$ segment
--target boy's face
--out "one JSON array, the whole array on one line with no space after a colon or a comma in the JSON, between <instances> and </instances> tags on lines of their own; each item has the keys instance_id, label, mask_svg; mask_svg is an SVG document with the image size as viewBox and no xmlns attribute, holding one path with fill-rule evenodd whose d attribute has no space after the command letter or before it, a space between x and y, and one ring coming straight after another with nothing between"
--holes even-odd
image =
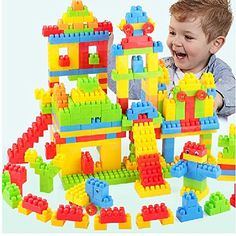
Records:
<instances>
[{"instance_id":1,"label":"boy's face","mask_svg":"<svg viewBox=\"0 0 236 236\"><path fill-rule=\"evenodd\" d=\"M208 43L206 36L201 28L200 17L182 22L177 21L174 16L171 16L169 29L169 33L167 41L167 44L171 52L174 59L175 65L179 68L184 72L189 72L196 73L202 70L207 64L211 53L210 54L211 43Z\"/></svg>"}]
</instances>

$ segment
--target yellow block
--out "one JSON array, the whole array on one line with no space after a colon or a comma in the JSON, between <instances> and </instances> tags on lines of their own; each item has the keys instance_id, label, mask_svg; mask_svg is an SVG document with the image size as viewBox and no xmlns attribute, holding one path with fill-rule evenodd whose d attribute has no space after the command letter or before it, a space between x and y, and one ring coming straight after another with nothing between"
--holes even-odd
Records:
<instances>
[{"instance_id":1,"label":"yellow block","mask_svg":"<svg viewBox=\"0 0 236 236\"><path fill-rule=\"evenodd\" d=\"M79 44L77 43L68 43L66 44L48 44L48 61L49 65L48 66L50 71L61 71L73 69L79 69ZM70 66L65 67L61 67L59 64L59 60L60 50L61 49L66 47L67 51L67 55L69 56L70 60Z\"/></svg>"},{"instance_id":2,"label":"yellow block","mask_svg":"<svg viewBox=\"0 0 236 236\"><path fill-rule=\"evenodd\" d=\"M137 170L137 162L132 162L126 157L124 157L123 162L127 170Z\"/></svg>"},{"instance_id":3,"label":"yellow block","mask_svg":"<svg viewBox=\"0 0 236 236\"><path fill-rule=\"evenodd\" d=\"M52 215L52 211L51 208L48 208L41 213L43 214L38 214L37 212L36 217L36 218L41 221L46 223L47 222L51 219Z\"/></svg>"},{"instance_id":4,"label":"yellow block","mask_svg":"<svg viewBox=\"0 0 236 236\"><path fill-rule=\"evenodd\" d=\"M222 175L218 177L217 180L222 181L234 181L235 183L236 179L236 176L226 176Z\"/></svg>"},{"instance_id":5,"label":"yellow block","mask_svg":"<svg viewBox=\"0 0 236 236\"><path fill-rule=\"evenodd\" d=\"M166 121L175 120L176 118L175 119L176 115L176 104L174 99L166 99L168 98L164 99L163 106L163 114L166 120Z\"/></svg>"},{"instance_id":6,"label":"yellow block","mask_svg":"<svg viewBox=\"0 0 236 236\"><path fill-rule=\"evenodd\" d=\"M206 97L206 98L204 102L204 117L209 117L213 116L214 108L214 100L213 96L210 96Z\"/></svg>"},{"instance_id":7,"label":"yellow block","mask_svg":"<svg viewBox=\"0 0 236 236\"><path fill-rule=\"evenodd\" d=\"M158 77L153 77L155 78L146 78L146 79L142 81L142 88L146 93L147 96L150 96L157 95L158 87Z\"/></svg>"},{"instance_id":8,"label":"yellow block","mask_svg":"<svg viewBox=\"0 0 236 236\"><path fill-rule=\"evenodd\" d=\"M100 87L103 89L107 89L108 84L106 83L104 84L100 84Z\"/></svg>"},{"instance_id":9,"label":"yellow block","mask_svg":"<svg viewBox=\"0 0 236 236\"><path fill-rule=\"evenodd\" d=\"M99 215L95 215L94 222L94 230L107 230L107 224L101 224L100 221L100 216Z\"/></svg>"},{"instance_id":10,"label":"yellow block","mask_svg":"<svg viewBox=\"0 0 236 236\"><path fill-rule=\"evenodd\" d=\"M206 163L207 161L207 154L202 157L197 156L189 154L184 153L183 156L184 159L187 160L194 162L201 163Z\"/></svg>"},{"instance_id":11,"label":"yellow block","mask_svg":"<svg viewBox=\"0 0 236 236\"><path fill-rule=\"evenodd\" d=\"M127 80L118 80L116 83L116 93L118 98L128 98L129 94L129 81Z\"/></svg>"},{"instance_id":12,"label":"yellow block","mask_svg":"<svg viewBox=\"0 0 236 236\"><path fill-rule=\"evenodd\" d=\"M217 163L220 164L232 165L236 165L236 159L229 159L223 158L223 155L220 151L218 154L218 158Z\"/></svg>"},{"instance_id":13,"label":"yellow block","mask_svg":"<svg viewBox=\"0 0 236 236\"><path fill-rule=\"evenodd\" d=\"M87 206L89 203L89 197L85 190L85 182L81 182L83 183L78 184L75 186L66 191L65 198L68 201L80 206Z\"/></svg>"},{"instance_id":14,"label":"yellow block","mask_svg":"<svg viewBox=\"0 0 236 236\"><path fill-rule=\"evenodd\" d=\"M198 81L198 78L192 73L185 73L183 79L182 78L179 82L179 86L181 90L186 91L192 91L201 89L202 84L201 83L199 79Z\"/></svg>"},{"instance_id":15,"label":"yellow block","mask_svg":"<svg viewBox=\"0 0 236 236\"><path fill-rule=\"evenodd\" d=\"M168 218L162 219L160 219L161 224L163 225L174 224L174 217L172 212L168 207L167 211L168 209Z\"/></svg>"},{"instance_id":16,"label":"yellow block","mask_svg":"<svg viewBox=\"0 0 236 236\"><path fill-rule=\"evenodd\" d=\"M124 74L128 73L128 55L124 55L122 56L116 56L116 69L118 74Z\"/></svg>"},{"instance_id":17,"label":"yellow block","mask_svg":"<svg viewBox=\"0 0 236 236\"><path fill-rule=\"evenodd\" d=\"M161 77L160 75L158 79L159 83L163 83L167 85L170 83L169 72L167 68L165 67L161 67L160 70L162 70L162 74Z\"/></svg>"},{"instance_id":18,"label":"yellow block","mask_svg":"<svg viewBox=\"0 0 236 236\"><path fill-rule=\"evenodd\" d=\"M19 202L18 207L18 212L21 213L25 215L29 215L32 211L27 209L23 207L22 206L22 202L23 201Z\"/></svg>"},{"instance_id":19,"label":"yellow block","mask_svg":"<svg viewBox=\"0 0 236 236\"><path fill-rule=\"evenodd\" d=\"M214 79L214 75L212 73L208 72L209 73L204 72L203 75L202 75L200 80L203 85L208 89L209 88L214 88L216 87Z\"/></svg>"},{"instance_id":20,"label":"yellow block","mask_svg":"<svg viewBox=\"0 0 236 236\"><path fill-rule=\"evenodd\" d=\"M198 199L198 201L200 201L209 194L209 189L207 186L204 191L201 192L201 191L194 189L192 189L188 187L183 186L181 189L180 194L182 197L186 191L187 192L193 191L196 195L196 196Z\"/></svg>"},{"instance_id":21,"label":"yellow block","mask_svg":"<svg viewBox=\"0 0 236 236\"><path fill-rule=\"evenodd\" d=\"M146 96L146 100L151 102L153 106L157 108L158 106L157 96L155 95L152 96L148 95Z\"/></svg>"},{"instance_id":22,"label":"yellow block","mask_svg":"<svg viewBox=\"0 0 236 236\"><path fill-rule=\"evenodd\" d=\"M122 223L119 223L119 229L131 229L132 225L131 227L131 216L128 212L126 215L126 222Z\"/></svg>"},{"instance_id":23,"label":"yellow block","mask_svg":"<svg viewBox=\"0 0 236 236\"><path fill-rule=\"evenodd\" d=\"M33 148L29 148L25 153L24 157L24 161L30 163L34 163L36 159L38 156L37 151Z\"/></svg>"},{"instance_id":24,"label":"yellow block","mask_svg":"<svg viewBox=\"0 0 236 236\"><path fill-rule=\"evenodd\" d=\"M146 66L148 71L157 71L159 66L158 53L150 53L146 55Z\"/></svg>"},{"instance_id":25,"label":"yellow block","mask_svg":"<svg viewBox=\"0 0 236 236\"><path fill-rule=\"evenodd\" d=\"M149 221L144 221L143 219L143 215L142 217L141 213L138 213L136 216L136 224L138 228L138 229L149 228L151 227L151 222Z\"/></svg>"},{"instance_id":26,"label":"yellow block","mask_svg":"<svg viewBox=\"0 0 236 236\"><path fill-rule=\"evenodd\" d=\"M57 214L56 210L55 212L52 213L51 221L51 225L56 226L62 226L66 223L65 222L64 220L58 220L56 216Z\"/></svg>"},{"instance_id":27,"label":"yellow block","mask_svg":"<svg viewBox=\"0 0 236 236\"><path fill-rule=\"evenodd\" d=\"M171 193L170 185L165 181L165 183L161 185L152 186L148 187L143 187L139 180L136 180L135 185L135 189L139 196L139 197L143 198L148 197L159 196L169 194Z\"/></svg>"},{"instance_id":28,"label":"yellow block","mask_svg":"<svg viewBox=\"0 0 236 236\"><path fill-rule=\"evenodd\" d=\"M59 77L48 77L48 80L50 83L54 83L59 82Z\"/></svg>"},{"instance_id":29,"label":"yellow block","mask_svg":"<svg viewBox=\"0 0 236 236\"><path fill-rule=\"evenodd\" d=\"M89 217L86 213L82 218L82 221L76 221L74 225L76 229L77 228L82 228L87 229L89 224Z\"/></svg>"}]
</instances>

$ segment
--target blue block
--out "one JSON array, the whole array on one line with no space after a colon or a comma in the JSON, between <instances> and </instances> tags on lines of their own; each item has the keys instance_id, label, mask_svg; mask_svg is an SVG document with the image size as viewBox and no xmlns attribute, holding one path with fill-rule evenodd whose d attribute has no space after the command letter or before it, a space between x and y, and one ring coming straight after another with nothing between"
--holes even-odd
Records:
<instances>
[{"instance_id":1,"label":"blue block","mask_svg":"<svg viewBox=\"0 0 236 236\"><path fill-rule=\"evenodd\" d=\"M186 175L188 169L188 165L187 161L183 160L180 160L178 163L171 167L170 172L173 177L178 177L178 178Z\"/></svg>"},{"instance_id":2,"label":"blue block","mask_svg":"<svg viewBox=\"0 0 236 236\"><path fill-rule=\"evenodd\" d=\"M138 17L142 16L143 10L142 12L142 7L140 6L131 6L130 13L132 13L133 18L134 17Z\"/></svg>"},{"instance_id":3,"label":"blue block","mask_svg":"<svg viewBox=\"0 0 236 236\"><path fill-rule=\"evenodd\" d=\"M142 16L137 17L137 23L144 23L148 22L148 17L146 12L144 12L143 11Z\"/></svg>"},{"instance_id":4,"label":"blue block","mask_svg":"<svg viewBox=\"0 0 236 236\"><path fill-rule=\"evenodd\" d=\"M156 53L163 52L163 46L161 42L159 41L155 42L153 44L153 50L155 53L158 52Z\"/></svg>"},{"instance_id":5,"label":"blue block","mask_svg":"<svg viewBox=\"0 0 236 236\"><path fill-rule=\"evenodd\" d=\"M216 95L216 89L212 88L208 88L207 91L208 96L213 96L215 99Z\"/></svg>"},{"instance_id":6,"label":"blue block","mask_svg":"<svg viewBox=\"0 0 236 236\"><path fill-rule=\"evenodd\" d=\"M201 130L212 130L219 129L219 123L217 115L216 114L212 117L200 118Z\"/></svg>"},{"instance_id":7,"label":"blue block","mask_svg":"<svg viewBox=\"0 0 236 236\"><path fill-rule=\"evenodd\" d=\"M106 134L106 139L112 139L116 138L116 133L109 133L111 134Z\"/></svg>"},{"instance_id":8,"label":"blue block","mask_svg":"<svg viewBox=\"0 0 236 236\"><path fill-rule=\"evenodd\" d=\"M180 121L178 120L174 121L163 121L162 123L161 130L163 134L168 134L181 133L181 128Z\"/></svg>"},{"instance_id":9,"label":"blue block","mask_svg":"<svg viewBox=\"0 0 236 236\"><path fill-rule=\"evenodd\" d=\"M116 44L118 45L113 44L111 50L112 57L113 56L119 56L124 55L124 51L122 45L120 44Z\"/></svg>"},{"instance_id":10,"label":"blue block","mask_svg":"<svg viewBox=\"0 0 236 236\"><path fill-rule=\"evenodd\" d=\"M117 121L115 122L111 122L111 127L118 127L122 126L121 122L122 123L121 121Z\"/></svg>"},{"instance_id":11,"label":"blue block","mask_svg":"<svg viewBox=\"0 0 236 236\"><path fill-rule=\"evenodd\" d=\"M144 90L141 89L141 92L140 97L142 102L146 101L146 92L145 94Z\"/></svg>"},{"instance_id":12,"label":"blue block","mask_svg":"<svg viewBox=\"0 0 236 236\"><path fill-rule=\"evenodd\" d=\"M202 208L199 204L196 196L194 192L190 191L188 194L186 191L182 197L182 207L178 207L176 214L176 217L182 222L188 221L196 219L203 218L203 212Z\"/></svg>"},{"instance_id":13,"label":"blue block","mask_svg":"<svg viewBox=\"0 0 236 236\"><path fill-rule=\"evenodd\" d=\"M134 30L133 32L133 36L140 36L144 35L143 32L143 30L139 29L141 30Z\"/></svg>"},{"instance_id":14,"label":"blue block","mask_svg":"<svg viewBox=\"0 0 236 236\"><path fill-rule=\"evenodd\" d=\"M166 84L162 83L158 83L158 90L161 91L167 90Z\"/></svg>"},{"instance_id":15,"label":"blue block","mask_svg":"<svg viewBox=\"0 0 236 236\"><path fill-rule=\"evenodd\" d=\"M162 150L163 158L164 156L166 162L169 163L175 162L174 161L174 138L166 138L168 139L163 139L162 144Z\"/></svg>"},{"instance_id":16,"label":"blue block","mask_svg":"<svg viewBox=\"0 0 236 236\"><path fill-rule=\"evenodd\" d=\"M66 138L66 143L76 143L76 137L68 137L70 138Z\"/></svg>"},{"instance_id":17,"label":"blue block","mask_svg":"<svg viewBox=\"0 0 236 236\"><path fill-rule=\"evenodd\" d=\"M221 175L221 171L220 166L216 165L208 164L198 164L197 169L199 174L203 176L213 178L217 178Z\"/></svg>"},{"instance_id":18,"label":"blue block","mask_svg":"<svg viewBox=\"0 0 236 236\"><path fill-rule=\"evenodd\" d=\"M107 182L100 180L96 179L92 177L92 178L87 179L85 187L85 189L90 198L90 202L95 204L97 206L105 208L110 207L113 205L113 201L111 196L109 196L109 186Z\"/></svg>"},{"instance_id":19,"label":"blue block","mask_svg":"<svg viewBox=\"0 0 236 236\"><path fill-rule=\"evenodd\" d=\"M81 130L81 126L79 125L74 125L70 126L59 126L59 130L62 132L76 131Z\"/></svg>"},{"instance_id":20,"label":"blue block","mask_svg":"<svg viewBox=\"0 0 236 236\"><path fill-rule=\"evenodd\" d=\"M236 176L236 170L221 170L221 175L228 176Z\"/></svg>"},{"instance_id":21,"label":"blue block","mask_svg":"<svg viewBox=\"0 0 236 236\"><path fill-rule=\"evenodd\" d=\"M97 68L81 69L68 70L62 71L49 71L49 76L52 77L62 76L75 75L92 74L104 73L107 72L107 68L106 67L104 68Z\"/></svg>"},{"instance_id":22,"label":"blue block","mask_svg":"<svg viewBox=\"0 0 236 236\"><path fill-rule=\"evenodd\" d=\"M132 15L133 14L129 12L127 13L126 14L125 19L128 24L138 23L138 18L137 17Z\"/></svg>"},{"instance_id":23,"label":"blue block","mask_svg":"<svg viewBox=\"0 0 236 236\"><path fill-rule=\"evenodd\" d=\"M131 66L132 70L133 73L137 73L145 71L144 70L143 64L143 60L142 56L132 56Z\"/></svg>"},{"instance_id":24,"label":"blue block","mask_svg":"<svg viewBox=\"0 0 236 236\"><path fill-rule=\"evenodd\" d=\"M72 43L79 43L80 41L80 33L67 33L65 34L61 33L63 34L58 35L60 34L50 35L48 38L48 43L51 44L55 44Z\"/></svg>"},{"instance_id":25,"label":"blue block","mask_svg":"<svg viewBox=\"0 0 236 236\"><path fill-rule=\"evenodd\" d=\"M81 32L80 35L80 42L88 42L101 41L108 40L109 38L109 32L107 31L97 31L93 32Z\"/></svg>"}]
</instances>

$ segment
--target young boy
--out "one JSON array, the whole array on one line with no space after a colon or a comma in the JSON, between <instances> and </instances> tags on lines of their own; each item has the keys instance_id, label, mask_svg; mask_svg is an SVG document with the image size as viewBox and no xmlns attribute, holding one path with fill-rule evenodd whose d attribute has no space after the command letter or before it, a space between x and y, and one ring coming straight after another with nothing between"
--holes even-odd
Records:
<instances>
[{"instance_id":1,"label":"young boy","mask_svg":"<svg viewBox=\"0 0 236 236\"><path fill-rule=\"evenodd\" d=\"M230 8L230 4L228 0L179 0L170 7L171 19L170 17L169 34L167 40L167 46L169 47L172 57L162 58L169 71L170 79L170 84L167 88L170 92L177 83L178 85L178 80L182 78L184 73L194 73L199 79L204 72L210 72L214 74L217 92L215 100L215 109L218 115L223 116L229 116L235 112L235 78L229 66L224 62L215 56L225 42L225 40L231 25L233 16ZM136 80L137 81L130 81L130 99L139 99L140 89L140 81ZM114 91L114 83L109 81L110 88Z\"/></svg>"}]
</instances>

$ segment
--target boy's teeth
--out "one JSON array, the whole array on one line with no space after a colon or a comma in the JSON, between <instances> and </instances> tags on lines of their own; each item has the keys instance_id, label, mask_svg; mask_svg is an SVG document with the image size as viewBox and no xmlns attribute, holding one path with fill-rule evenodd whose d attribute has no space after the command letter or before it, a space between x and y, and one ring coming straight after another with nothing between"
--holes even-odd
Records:
<instances>
[{"instance_id":1,"label":"boy's teeth","mask_svg":"<svg viewBox=\"0 0 236 236\"><path fill-rule=\"evenodd\" d=\"M186 54L182 53L176 53L176 55L178 58L182 58L186 56Z\"/></svg>"}]
</instances>

